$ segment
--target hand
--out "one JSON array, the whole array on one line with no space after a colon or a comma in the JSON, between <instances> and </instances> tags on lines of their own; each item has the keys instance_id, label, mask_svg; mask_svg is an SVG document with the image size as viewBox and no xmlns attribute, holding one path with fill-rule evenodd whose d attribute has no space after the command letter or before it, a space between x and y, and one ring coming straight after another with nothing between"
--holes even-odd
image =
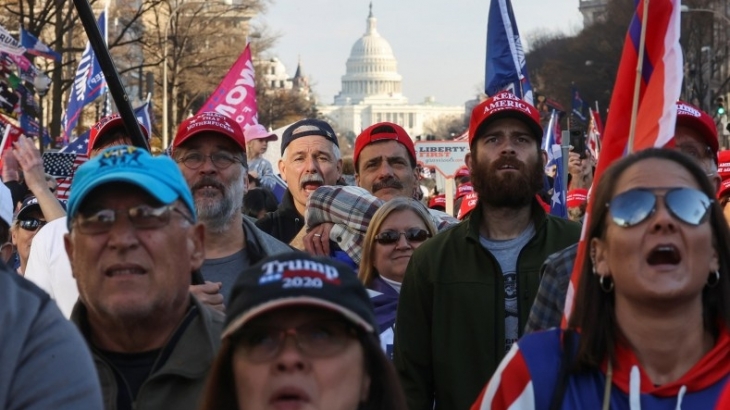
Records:
<instances>
[{"instance_id":1,"label":"hand","mask_svg":"<svg viewBox=\"0 0 730 410\"><path fill-rule=\"evenodd\" d=\"M568 169L569 173L575 177L581 176L582 172L582 161L580 158L580 154L570 151L568 158Z\"/></svg>"},{"instance_id":2,"label":"hand","mask_svg":"<svg viewBox=\"0 0 730 410\"><path fill-rule=\"evenodd\" d=\"M305 250L310 254L316 256L330 256L329 237L334 224L326 222L312 228L304 237L303 240L305 246Z\"/></svg>"},{"instance_id":3,"label":"hand","mask_svg":"<svg viewBox=\"0 0 730 410\"><path fill-rule=\"evenodd\" d=\"M199 285L190 285L189 288L190 293L194 295L200 302L215 309L225 313L225 308L223 295L219 292L222 286L222 282L215 282L206 281L205 284Z\"/></svg>"},{"instance_id":4,"label":"hand","mask_svg":"<svg viewBox=\"0 0 730 410\"><path fill-rule=\"evenodd\" d=\"M14 155L12 150L6 150L2 155L3 164L2 173L2 179L4 182L15 181L19 181L19 166L18 161Z\"/></svg>"},{"instance_id":5,"label":"hand","mask_svg":"<svg viewBox=\"0 0 730 410\"><path fill-rule=\"evenodd\" d=\"M49 190L48 185L45 179L45 170L44 172L42 157L30 138L21 136L16 143L13 144L13 155L23 171L25 183L32 192L37 196L39 195L39 190Z\"/></svg>"}]
</instances>

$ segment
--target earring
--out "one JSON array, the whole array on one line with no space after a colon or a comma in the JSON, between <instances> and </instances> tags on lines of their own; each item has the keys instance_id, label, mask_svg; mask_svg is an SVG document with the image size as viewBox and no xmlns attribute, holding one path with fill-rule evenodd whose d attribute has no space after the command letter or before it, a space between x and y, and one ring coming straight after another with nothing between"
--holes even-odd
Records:
<instances>
[{"instance_id":1,"label":"earring","mask_svg":"<svg viewBox=\"0 0 730 410\"><path fill-rule=\"evenodd\" d=\"M605 279L606 281L606 276L599 276L599 285L602 290L606 293L610 293L614 289L614 285L613 281L609 278L608 279L608 284L606 284Z\"/></svg>"},{"instance_id":2,"label":"earring","mask_svg":"<svg viewBox=\"0 0 730 410\"><path fill-rule=\"evenodd\" d=\"M719 284L720 278L720 274L718 270L713 271L708 278L707 282L707 286L710 288L714 288L715 287Z\"/></svg>"}]
</instances>

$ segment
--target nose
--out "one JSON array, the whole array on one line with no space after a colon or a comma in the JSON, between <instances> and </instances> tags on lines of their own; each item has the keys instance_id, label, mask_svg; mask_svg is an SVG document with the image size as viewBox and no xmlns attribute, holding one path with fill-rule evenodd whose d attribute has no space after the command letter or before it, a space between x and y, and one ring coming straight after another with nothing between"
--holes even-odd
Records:
<instances>
[{"instance_id":1,"label":"nose","mask_svg":"<svg viewBox=\"0 0 730 410\"><path fill-rule=\"evenodd\" d=\"M112 249L119 250L132 249L139 245L136 229L132 224L126 212L118 212L116 215L116 219L109 232L108 246Z\"/></svg>"},{"instance_id":2,"label":"nose","mask_svg":"<svg viewBox=\"0 0 730 410\"><path fill-rule=\"evenodd\" d=\"M203 162L198 171L201 174L205 175L210 174L214 174L218 172L218 170L213 163L213 161L210 155L208 155L204 157Z\"/></svg>"},{"instance_id":3,"label":"nose","mask_svg":"<svg viewBox=\"0 0 730 410\"><path fill-rule=\"evenodd\" d=\"M411 248L411 245L406 238L406 236L404 233L400 233L398 241L396 243L396 249L407 249Z\"/></svg>"},{"instance_id":4,"label":"nose","mask_svg":"<svg viewBox=\"0 0 730 410\"><path fill-rule=\"evenodd\" d=\"M385 179L390 176L394 176L393 168L389 163L388 161L384 160L383 161L382 160L378 169L378 178L381 179Z\"/></svg>"},{"instance_id":5,"label":"nose","mask_svg":"<svg viewBox=\"0 0 730 410\"><path fill-rule=\"evenodd\" d=\"M305 172L313 174L315 174L319 172L318 164L316 158L315 158L311 156L307 156L305 162Z\"/></svg>"},{"instance_id":6,"label":"nose","mask_svg":"<svg viewBox=\"0 0 730 410\"><path fill-rule=\"evenodd\" d=\"M281 350L276 357L274 362L275 368L277 372L286 373L297 371L304 371L307 367L307 361L296 344L296 340L293 334L287 333L283 342Z\"/></svg>"},{"instance_id":7,"label":"nose","mask_svg":"<svg viewBox=\"0 0 730 410\"><path fill-rule=\"evenodd\" d=\"M664 202L664 198L657 198L656 210L651 217L651 230L656 233L667 232L675 232L677 229L677 220L671 213Z\"/></svg>"}]
</instances>

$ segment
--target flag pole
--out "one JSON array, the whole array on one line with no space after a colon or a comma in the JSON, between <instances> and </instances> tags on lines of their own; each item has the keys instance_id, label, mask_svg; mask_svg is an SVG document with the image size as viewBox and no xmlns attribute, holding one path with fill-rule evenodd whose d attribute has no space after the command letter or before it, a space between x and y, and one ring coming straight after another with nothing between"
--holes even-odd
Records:
<instances>
[{"instance_id":1,"label":"flag pole","mask_svg":"<svg viewBox=\"0 0 730 410\"><path fill-rule=\"evenodd\" d=\"M650 0L644 0L643 6L642 21L637 62L632 109L629 134L628 143L626 148L628 154L633 153L637 119L640 90L643 73L643 64L645 44L649 4Z\"/></svg>"},{"instance_id":2,"label":"flag pole","mask_svg":"<svg viewBox=\"0 0 730 410\"><path fill-rule=\"evenodd\" d=\"M75 6L100 66L103 72L113 98L133 145L145 149L149 151L149 145L143 135L130 104L128 96L122 84L117 70L102 37L98 27L92 10L89 4L88 0L72 0Z\"/></svg>"}]
</instances>

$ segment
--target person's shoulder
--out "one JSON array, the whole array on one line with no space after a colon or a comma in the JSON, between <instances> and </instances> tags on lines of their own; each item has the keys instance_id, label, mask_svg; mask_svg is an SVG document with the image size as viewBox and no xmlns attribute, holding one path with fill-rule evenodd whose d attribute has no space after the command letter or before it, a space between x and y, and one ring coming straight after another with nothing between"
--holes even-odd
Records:
<instances>
[{"instance_id":1,"label":"person's shoulder","mask_svg":"<svg viewBox=\"0 0 730 410\"><path fill-rule=\"evenodd\" d=\"M252 233L253 238L248 239L255 241L263 250L266 256L272 255L285 252L290 252L293 250L289 245L282 242L266 232L267 231L245 218L243 218L243 229L248 233Z\"/></svg>"},{"instance_id":2,"label":"person's shoulder","mask_svg":"<svg viewBox=\"0 0 730 410\"><path fill-rule=\"evenodd\" d=\"M53 220L45 224L36 234L33 239L33 243L61 238L62 239L65 234L69 232L67 226L67 218L68 217L64 216Z\"/></svg>"},{"instance_id":3,"label":"person's shoulder","mask_svg":"<svg viewBox=\"0 0 730 410\"><path fill-rule=\"evenodd\" d=\"M0 310L8 311L17 309L21 310L34 309L40 309L44 305L50 301L50 296L35 284L19 275L10 269L7 265L0 263L0 300L4 300L0 305Z\"/></svg>"}]
</instances>

